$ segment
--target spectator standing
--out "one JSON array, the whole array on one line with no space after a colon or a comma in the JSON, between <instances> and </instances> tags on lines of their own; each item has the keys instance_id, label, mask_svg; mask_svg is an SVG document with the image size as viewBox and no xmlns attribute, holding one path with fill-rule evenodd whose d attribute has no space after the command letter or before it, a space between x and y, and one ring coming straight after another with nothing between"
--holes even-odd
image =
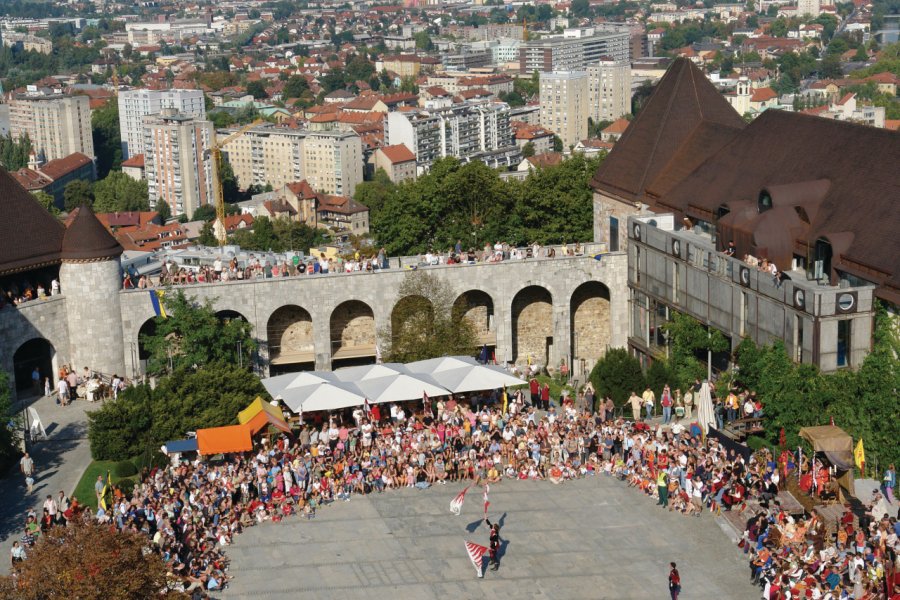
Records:
<instances>
[{"instance_id":1,"label":"spectator standing","mask_svg":"<svg viewBox=\"0 0 900 600\"><path fill-rule=\"evenodd\" d=\"M648 385L642 395L643 402L645 409L646 413L646 417L648 420L652 418L654 413L655 405L655 394Z\"/></svg>"},{"instance_id":2,"label":"spectator standing","mask_svg":"<svg viewBox=\"0 0 900 600\"><path fill-rule=\"evenodd\" d=\"M64 377L59 379L57 386L57 395L58 393L57 403L63 406L67 405L69 401L69 388L66 380Z\"/></svg>"},{"instance_id":3,"label":"spectator standing","mask_svg":"<svg viewBox=\"0 0 900 600\"><path fill-rule=\"evenodd\" d=\"M670 572L668 578L668 585L671 597L672 600L678 600L678 597L681 590L681 586L680 575L677 569L675 562L670 562Z\"/></svg>"},{"instance_id":4,"label":"spectator standing","mask_svg":"<svg viewBox=\"0 0 900 600\"><path fill-rule=\"evenodd\" d=\"M28 452L25 452L23 456L20 460L20 470L25 478L26 485L28 493L32 491L34 483L34 476L35 468L34 463Z\"/></svg>"},{"instance_id":5,"label":"spectator standing","mask_svg":"<svg viewBox=\"0 0 900 600\"><path fill-rule=\"evenodd\" d=\"M641 397L637 395L633 390L629 399L629 402L632 408L633 418L634 421L637 422L641 420L641 411L642 401Z\"/></svg>"},{"instance_id":6,"label":"spectator standing","mask_svg":"<svg viewBox=\"0 0 900 600\"><path fill-rule=\"evenodd\" d=\"M40 395L40 389L41 377L40 370L36 365L31 375L33 388L35 395Z\"/></svg>"},{"instance_id":7,"label":"spectator standing","mask_svg":"<svg viewBox=\"0 0 900 600\"><path fill-rule=\"evenodd\" d=\"M666 424L670 423L671 419L673 400L670 388L667 383L664 387L661 397L661 404L663 412L663 423Z\"/></svg>"}]
</instances>

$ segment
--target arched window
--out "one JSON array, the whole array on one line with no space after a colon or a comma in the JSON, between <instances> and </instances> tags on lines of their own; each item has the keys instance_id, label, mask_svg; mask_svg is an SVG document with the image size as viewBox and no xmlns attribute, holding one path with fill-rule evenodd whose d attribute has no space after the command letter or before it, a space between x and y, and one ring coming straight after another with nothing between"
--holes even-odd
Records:
<instances>
[{"instance_id":1,"label":"arched window","mask_svg":"<svg viewBox=\"0 0 900 600\"><path fill-rule=\"evenodd\" d=\"M758 202L758 212L762 213L772 208L773 204L771 195L765 190L762 190L759 195Z\"/></svg>"}]
</instances>

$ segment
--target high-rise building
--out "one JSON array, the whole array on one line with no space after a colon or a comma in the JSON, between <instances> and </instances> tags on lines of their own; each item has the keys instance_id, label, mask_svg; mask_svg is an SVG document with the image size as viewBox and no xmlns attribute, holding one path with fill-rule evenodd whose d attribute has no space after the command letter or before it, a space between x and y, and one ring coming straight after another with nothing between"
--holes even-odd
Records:
<instances>
[{"instance_id":1,"label":"high-rise building","mask_svg":"<svg viewBox=\"0 0 900 600\"><path fill-rule=\"evenodd\" d=\"M14 94L9 104L10 120L10 134L15 139L27 134L31 140L33 149L45 162L65 157L77 152L93 158L94 154L91 125L91 116L88 97L81 95L67 95L58 90L54 91L43 91L30 85L27 92Z\"/></svg>"},{"instance_id":2,"label":"high-rise building","mask_svg":"<svg viewBox=\"0 0 900 600\"><path fill-rule=\"evenodd\" d=\"M397 112L388 113L385 137L390 145L404 144L415 154L419 172L425 172L437 158L451 156L465 161L478 160L492 166L513 165L521 154L515 145L509 117L510 109L506 103L466 102L439 109Z\"/></svg>"},{"instance_id":3,"label":"high-rise building","mask_svg":"<svg viewBox=\"0 0 900 600\"><path fill-rule=\"evenodd\" d=\"M574 145L588 136L589 96L588 73L584 71L566 71L540 74L540 124L558 135L566 147Z\"/></svg>"},{"instance_id":4,"label":"high-rise building","mask_svg":"<svg viewBox=\"0 0 900 600\"><path fill-rule=\"evenodd\" d=\"M631 112L631 70L629 62L603 58L595 64L589 66L587 70L589 85L589 115L594 122L607 121L613 121Z\"/></svg>"},{"instance_id":5,"label":"high-rise building","mask_svg":"<svg viewBox=\"0 0 900 600\"><path fill-rule=\"evenodd\" d=\"M243 135L235 137L222 147L223 160L227 160L232 168L239 187L246 188L251 185L262 185L271 184L274 189L281 189L284 185L304 179L303 158L303 142L307 134L305 130L277 128L269 124L265 124L246 131ZM232 134L233 130L222 130L218 135L220 140Z\"/></svg>"},{"instance_id":6,"label":"high-rise building","mask_svg":"<svg viewBox=\"0 0 900 600\"><path fill-rule=\"evenodd\" d=\"M797 15L799 17L818 17L821 12L821 0L798 0Z\"/></svg>"},{"instance_id":7,"label":"high-rise building","mask_svg":"<svg viewBox=\"0 0 900 600\"><path fill-rule=\"evenodd\" d=\"M593 28L567 29L564 34L525 42L520 47L519 63L521 73L564 71L581 71L605 57L623 61L629 60L631 55L629 31L596 32Z\"/></svg>"},{"instance_id":8,"label":"high-rise building","mask_svg":"<svg viewBox=\"0 0 900 600\"><path fill-rule=\"evenodd\" d=\"M204 93L200 90L173 89L165 90L134 89L118 92L118 103L123 160L145 152L143 132L143 117L157 113L167 108L173 108L183 115L202 119L206 118Z\"/></svg>"},{"instance_id":9,"label":"high-rise building","mask_svg":"<svg viewBox=\"0 0 900 600\"><path fill-rule=\"evenodd\" d=\"M211 159L208 151L215 140L215 130L211 122L178 113L175 109L165 108L158 114L143 117L143 126L145 169L151 208L155 208L162 203L168 204L172 215L191 215L201 206L214 203Z\"/></svg>"},{"instance_id":10,"label":"high-rise building","mask_svg":"<svg viewBox=\"0 0 900 600\"><path fill-rule=\"evenodd\" d=\"M316 192L340 196L352 196L357 185L363 181L363 156L361 138L355 132L326 131L322 132L308 132L302 144L303 156L303 175Z\"/></svg>"}]
</instances>

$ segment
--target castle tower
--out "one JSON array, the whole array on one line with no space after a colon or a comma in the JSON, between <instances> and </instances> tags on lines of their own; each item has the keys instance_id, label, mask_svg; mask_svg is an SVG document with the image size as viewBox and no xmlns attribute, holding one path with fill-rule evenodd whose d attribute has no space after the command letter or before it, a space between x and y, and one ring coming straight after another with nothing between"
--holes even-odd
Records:
<instances>
[{"instance_id":1,"label":"castle tower","mask_svg":"<svg viewBox=\"0 0 900 600\"><path fill-rule=\"evenodd\" d=\"M121 309L119 295L122 284L122 273L119 258L124 249L98 220L89 206L82 205L66 230L62 243L60 281L66 304L71 366L79 372L84 366L107 375L125 375L124 346L121 331Z\"/></svg>"}]
</instances>

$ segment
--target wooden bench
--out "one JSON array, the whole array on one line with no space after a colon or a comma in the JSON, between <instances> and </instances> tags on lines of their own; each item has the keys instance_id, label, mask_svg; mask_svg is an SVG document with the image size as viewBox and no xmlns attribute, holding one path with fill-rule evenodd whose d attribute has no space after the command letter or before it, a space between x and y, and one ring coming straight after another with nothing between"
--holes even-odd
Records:
<instances>
[{"instance_id":1,"label":"wooden bench","mask_svg":"<svg viewBox=\"0 0 900 600\"><path fill-rule=\"evenodd\" d=\"M762 418L757 418L749 417L736 420L726 424L722 431L730 438L741 442L745 440L748 436L764 432L762 425Z\"/></svg>"}]
</instances>

